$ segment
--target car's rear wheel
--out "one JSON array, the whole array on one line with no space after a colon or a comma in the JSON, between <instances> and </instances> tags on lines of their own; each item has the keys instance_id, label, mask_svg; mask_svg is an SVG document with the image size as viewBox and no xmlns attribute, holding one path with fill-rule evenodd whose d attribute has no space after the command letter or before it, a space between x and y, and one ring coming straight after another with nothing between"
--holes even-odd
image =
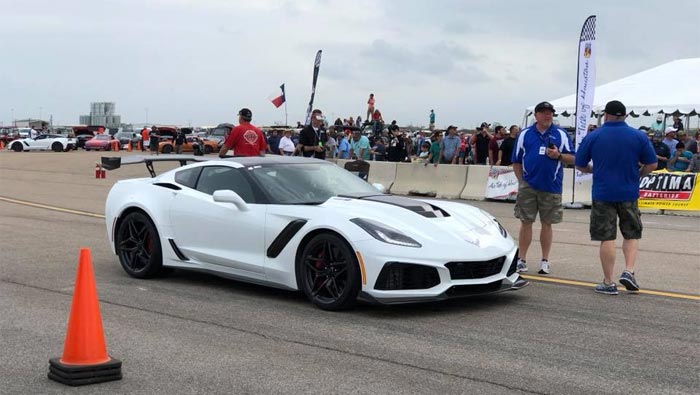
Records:
<instances>
[{"instance_id":1,"label":"car's rear wheel","mask_svg":"<svg viewBox=\"0 0 700 395\"><path fill-rule=\"evenodd\" d=\"M23 151L22 144L18 142L19 143L14 143L12 146L13 151L18 152L19 152Z\"/></svg>"},{"instance_id":2,"label":"car's rear wheel","mask_svg":"<svg viewBox=\"0 0 700 395\"><path fill-rule=\"evenodd\" d=\"M212 147L207 145L205 145L204 148L204 153L207 154L211 154L213 151Z\"/></svg>"},{"instance_id":3,"label":"car's rear wheel","mask_svg":"<svg viewBox=\"0 0 700 395\"><path fill-rule=\"evenodd\" d=\"M306 245L303 250L300 263L297 267L297 274L302 290L312 303L324 310L339 310L351 308L356 304L361 284L358 261L352 250L344 240L335 234L327 233L322 233L313 237Z\"/></svg>"},{"instance_id":4,"label":"car's rear wheel","mask_svg":"<svg viewBox=\"0 0 700 395\"><path fill-rule=\"evenodd\" d=\"M123 269L132 277L141 278L150 278L156 276L162 272L162 250L158 233L155 226L148 216L141 212L136 211L128 214L120 224L116 233L116 251Z\"/></svg>"},{"instance_id":5,"label":"car's rear wheel","mask_svg":"<svg viewBox=\"0 0 700 395\"><path fill-rule=\"evenodd\" d=\"M51 147L53 152L61 152L63 151L63 147L61 143L57 142L54 142Z\"/></svg>"},{"instance_id":6,"label":"car's rear wheel","mask_svg":"<svg viewBox=\"0 0 700 395\"><path fill-rule=\"evenodd\" d=\"M162 153L167 154L171 153L173 150L173 149L172 145L164 145L162 149Z\"/></svg>"}]
</instances>

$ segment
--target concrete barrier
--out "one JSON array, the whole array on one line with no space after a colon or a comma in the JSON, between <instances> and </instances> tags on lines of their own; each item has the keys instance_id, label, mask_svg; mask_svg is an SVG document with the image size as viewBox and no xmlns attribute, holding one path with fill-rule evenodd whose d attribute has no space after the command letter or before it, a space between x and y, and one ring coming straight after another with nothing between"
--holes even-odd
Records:
<instances>
[{"instance_id":1,"label":"concrete barrier","mask_svg":"<svg viewBox=\"0 0 700 395\"><path fill-rule=\"evenodd\" d=\"M578 202L582 203L586 206L592 206L592 201L591 193L592 189L592 178L576 184L575 192L572 196L572 185L574 182L574 168L565 168L564 171L563 181L562 200L563 203L572 202L572 197L574 202Z\"/></svg>"},{"instance_id":2,"label":"concrete barrier","mask_svg":"<svg viewBox=\"0 0 700 395\"><path fill-rule=\"evenodd\" d=\"M390 190L396 178L397 166L397 162L375 161L370 161L370 167L368 179L368 182L372 184L377 183L382 184L388 192Z\"/></svg>"},{"instance_id":3,"label":"concrete barrier","mask_svg":"<svg viewBox=\"0 0 700 395\"><path fill-rule=\"evenodd\" d=\"M471 200L485 200L486 189L490 166L482 165L468 165L469 169L466 182L464 187L460 194L460 199Z\"/></svg>"},{"instance_id":4,"label":"concrete barrier","mask_svg":"<svg viewBox=\"0 0 700 395\"><path fill-rule=\"evenodd\" d=\"M434 196L440 198L455 199L459 198L461 192L464 188L467 178L468 166L460 165L439 165L437 168L432 165L425 166L421 163L398 163L396 170L396 177L391 189L391 194ZM370 175L372 171L370 167Z\"/></svg>"}]
</instances>

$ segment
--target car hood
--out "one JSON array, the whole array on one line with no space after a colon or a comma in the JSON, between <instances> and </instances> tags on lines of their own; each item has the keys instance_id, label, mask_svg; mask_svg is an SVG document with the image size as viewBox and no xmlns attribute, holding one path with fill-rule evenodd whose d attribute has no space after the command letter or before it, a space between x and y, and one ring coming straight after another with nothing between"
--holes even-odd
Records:
<instances>
[{"instance_id":1,"label":"car hood","mask_svg":"<svg viewBox=\"0 0 700 395\"><path fill-rule=\"evenodd\" d=\"M477 247L497 246L502 247L506 244L512 245L513 241L494 217L480 209L464 203L448 202L436 200L423 200L387 195L356 197L334 197L323 203L320 207L332 209L344 214L348 219L357 218L367 219L395 229L411 237L422 244L444 245L448 247L465 241Z\"/></svg>"}]
</instances>

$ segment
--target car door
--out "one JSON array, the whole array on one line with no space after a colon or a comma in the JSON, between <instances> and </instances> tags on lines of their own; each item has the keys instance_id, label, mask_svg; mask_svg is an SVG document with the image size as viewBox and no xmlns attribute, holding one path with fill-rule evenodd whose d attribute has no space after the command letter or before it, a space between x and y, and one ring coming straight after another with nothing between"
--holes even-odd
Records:
<instances>
[{"instance_id":1,"label":"car door","mask_svg":"<svg viewBox=\"0 0 700 395\"><path fill-rule=\"evenodd\" d=\"M243 169L239 169L228 166L202 166L194 188L184 188L176 193L171 203L170 216L175 242L184 255L201 262L225 267L235 274L253 278L264 279L264 250L265 240L264 236L266 205L257 203L258 199ZM215 202L212 195L217 190L232 190L240 195L248 206L246 211L240 209L232 203ZM192 183L191 175L177 173L175 182Z\"/></svg>"}]
</instances>

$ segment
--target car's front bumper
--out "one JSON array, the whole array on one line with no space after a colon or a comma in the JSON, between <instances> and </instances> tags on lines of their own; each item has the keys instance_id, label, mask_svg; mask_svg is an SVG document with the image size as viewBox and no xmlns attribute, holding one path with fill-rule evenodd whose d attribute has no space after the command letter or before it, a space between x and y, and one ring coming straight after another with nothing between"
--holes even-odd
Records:
<instances>
[{"instance_id":1,"label":"car's front bumper","mask_svg":"<svg viewBox=\"0 0 700 395\"><path fill-rule=\"evenodd\" d=\"M515 268L517 261L517 246L511 242L496 246L480 259L457 251L454 255L435 253L429 258L420 258L417 252L407 252L407 248L395 248L384 243L378 244L382 251L375 249L377 245L372 241L358 245L362 257L366 280L362 287L360 298L367 301L385 304L393 304L435 301L501 292L509 290L517 290L525 286ZM410 279L391 279L392 286L387 286L386 272L389 262L411 265L426 268L422 273L429 273L431 279L425 280L412 275ZM499 257L503 257L503 263L482 275L477 271L466 276L459 276L447 266L447 262L459 262L468 267L472 263L481 263ZM412 288L402 288L405 284L411 284ZM466 273L472 272L467 268Z\"/></svg>"}]
</instances>

